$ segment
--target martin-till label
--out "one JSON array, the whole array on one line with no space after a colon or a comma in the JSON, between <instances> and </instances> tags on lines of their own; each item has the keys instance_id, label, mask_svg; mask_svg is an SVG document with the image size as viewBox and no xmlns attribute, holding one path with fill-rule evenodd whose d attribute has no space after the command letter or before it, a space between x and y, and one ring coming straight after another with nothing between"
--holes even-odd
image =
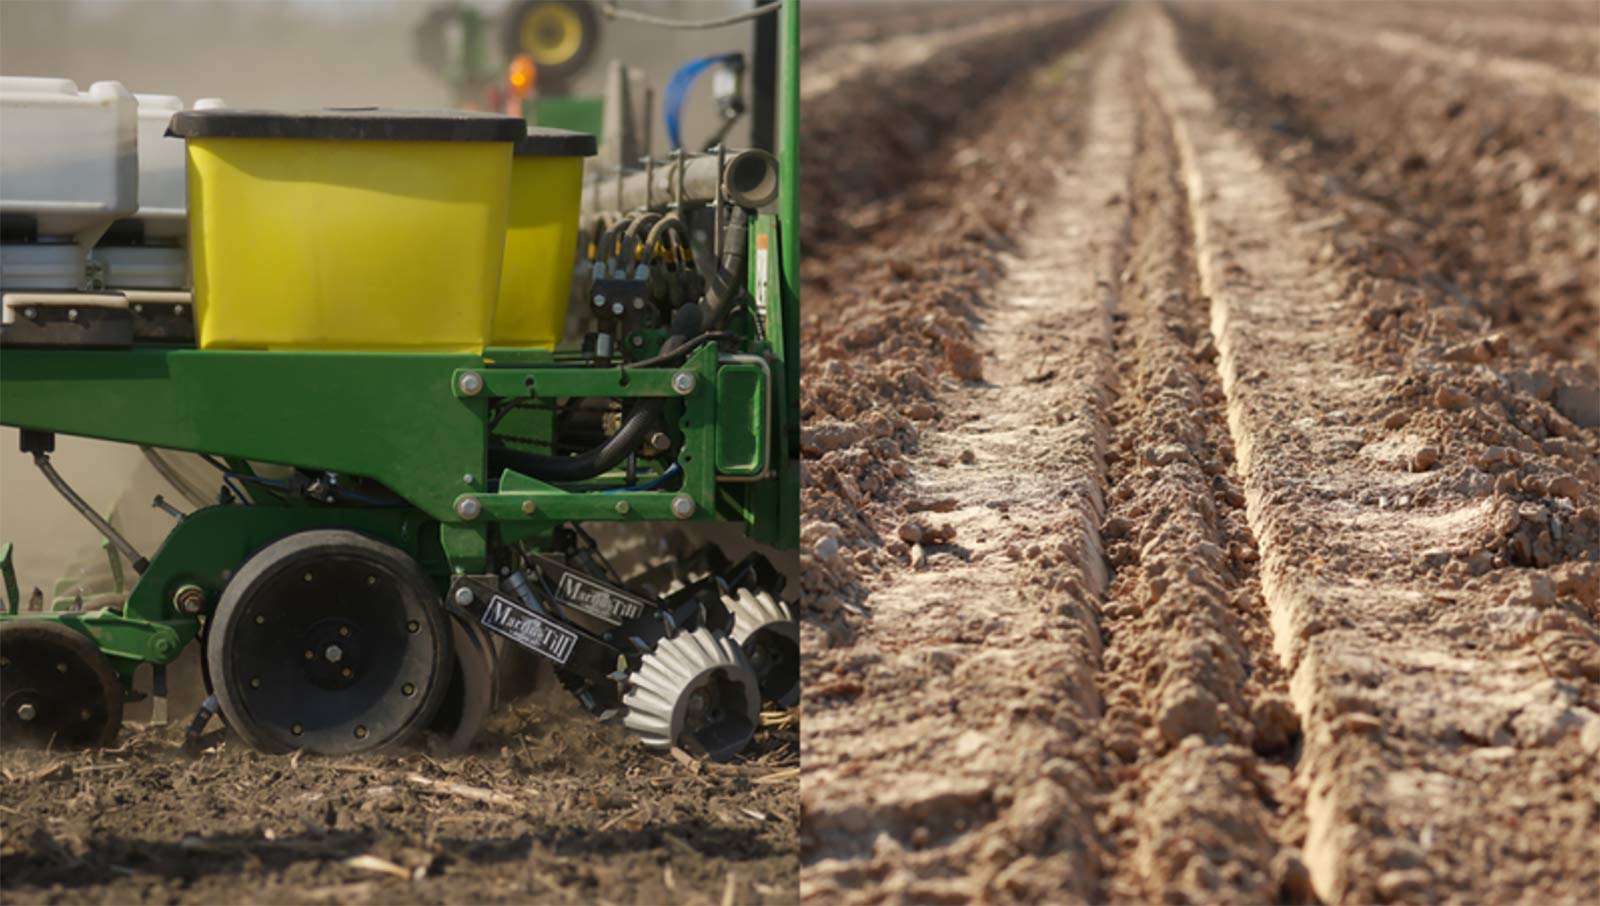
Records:
<instances>
[{"instance_id":1,"label":"martin-till label","mask_svg":"<svg viewBox=\"0 0 1600 906\"><path fill-rule=\"evenodd\" d=\"M534 652L550 659L558 665L565 664L574 650L578 637L576 633L548 619L519 606L503 596L496 595L492 598L481 619L481 623L489 629L514 641Z\"/></svg>"},{"instance_id":2,"label":"martin-till label","mask_svg":"<svg viewBox=\"0 0 1600 906\"><path fill-rule=\"evenodd\" d=\"M636 600L615 593L605 585L591 581L576 573L568 571L561 576L557 589L557 594L565 604L596 617L616 624L640 616L644 611L643 605Z\"/></svg>"}]
</instances>

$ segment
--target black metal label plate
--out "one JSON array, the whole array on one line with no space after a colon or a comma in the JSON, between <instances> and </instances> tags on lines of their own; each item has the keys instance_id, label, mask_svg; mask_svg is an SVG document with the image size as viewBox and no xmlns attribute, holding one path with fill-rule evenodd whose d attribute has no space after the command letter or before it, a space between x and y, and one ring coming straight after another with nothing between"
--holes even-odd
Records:
<instances>
[{"instance_id":1,"label":"black metal label plate","mask_svg":"<svg viewBox=\"0 0 1600 906\"><path fill-rule=\"evenodd\" d=\"M541 556L536 558L538 567L554 585L556 602L561 606L587 614L613 626L619 625L642 615L652 606L651 602L569 567L553 559Z\"/></svg>"},{"instance_id":2,"label":"black metal label plate","mask_svg":"<svg viewBox=\"0 0 1600 906\"><path fill-rule=\"evenodd\" d=\"M547 618L521 607L502 595L495 595L488 604L480 620L485 627L560 665L564 665L571 656L579 639L576 633Z\"/></svg>"},{"instance_id":3,"label":"black metal label plate","mask_svg":"<svg viewBox=\"0 0 1600 906\"><path fill-rule=\"evenodd\" d=\"M636 599L617 593L611 588L573 571L569 571L560 577L556 593L563 603L591 615L615 624L640 616L645 610L645 605Z\"/></svg>"}]
</instances>

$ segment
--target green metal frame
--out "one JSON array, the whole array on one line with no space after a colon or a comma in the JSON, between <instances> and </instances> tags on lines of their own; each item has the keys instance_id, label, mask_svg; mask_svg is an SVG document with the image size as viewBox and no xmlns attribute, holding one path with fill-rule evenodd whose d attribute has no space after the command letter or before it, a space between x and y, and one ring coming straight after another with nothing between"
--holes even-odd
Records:
<instances>
[{"instance_id":1,"label":"green metal frame","mask_svg":"<svg viewBox=\"0 0 1600 906\"><path fill-rule=\"evenodd\" d=\"M476 574L486 567L491 543L544 543L565 522L742 521L752 539L786 549L797 547L799 522L798 3L785 3L779 151L782 190L776 213L757 216L751 231L751 261L764 248L767 281L765 338L744 318L744 355L761 357L764 367L720 361L715 345L702 347L677 368L606 369L583 366L571 353L491 348L482 354L226 351L152 346L121 350L9 349L0 358L0 423L14 427L216 455L236 471L247 472L251 461L376 479L406 501L394 507L333 506L253 494L241 505L204 508L181 520L154 555L120 609L22 614L8 544L0 549L8 605L0 620L51 619L85 633L109 656L126 685L139 663L167 664L200 632L200 615L212 610L231 577L251 554L286 534L315 528L346 527L384 539L413 555L444 589L451 574ZM565 489L513 472L487 474L490 400L534 398L665 398L680 444L681 475L656 490L630 490L620 470ZM179 609L179 592L200 596L199 615ZM694 378L687 393L673 383L685 374ZM518 424L546 424L536 412ZM756 268L751 268L750 291L758 291ZM718 474L719 452L730 464Z\"/></svg>"}]
</instances>

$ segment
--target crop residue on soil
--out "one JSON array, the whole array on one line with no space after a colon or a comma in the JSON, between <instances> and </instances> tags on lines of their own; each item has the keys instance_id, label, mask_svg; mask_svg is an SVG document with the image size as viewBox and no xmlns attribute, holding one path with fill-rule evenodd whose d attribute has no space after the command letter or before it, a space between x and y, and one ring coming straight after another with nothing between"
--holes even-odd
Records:
<instances>
[{"instance_id":1,"label":"crop residue on soil","mask_svg":"<svg viewBox=\"0 0 1600 906\"><path fill-rule=\"evenodd\" d=\"M552 903L720 901L783 903L796 899L797 737L792 715L763 730L742 760L727 766L649 754L620 732L595 722L557 691L499 713L470 756L438 760L420 752L340 758L259 755L219 731L210 735L211 749L192 760L181 753L182 729L129 727L115 749L72 753L6 751L0 763L0 868L7 902L535 902Z\"/></svg>"}]
</instances>

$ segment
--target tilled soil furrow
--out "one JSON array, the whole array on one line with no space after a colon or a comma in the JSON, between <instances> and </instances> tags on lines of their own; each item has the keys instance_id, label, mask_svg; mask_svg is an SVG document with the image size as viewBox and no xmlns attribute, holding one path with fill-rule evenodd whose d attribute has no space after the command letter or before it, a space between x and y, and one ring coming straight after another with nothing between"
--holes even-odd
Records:
<instances>
[{"instance_id":1,"label":"tilled soil furrow","mask_svg":"<svg viewBox=\"0 0 1600 906\"><path fill-rule=\"evenodd\" d=\"M1290 3L1267 8L1263 5L1254 7L1251 13L1313 34L1320 40L1330 39L1338 43L1360 47L1377 47L1412 62L1421 61L1451 69L1464 76L1474 74L1498 80L1520 92L1531 89L1562 97L1572 105L1574 114L1592 113L1600 93L1600 78L1572 71L1539 60L1507 55L1481 47L1466 47L1434 40L1417 30L1390 27L1350 26L1324 16L1300 10Z\"/></svg>"},{"instance_id":2,"label":"tilled soil furrow","mask_svg":"<svg viewBox=\"0 0 1600 906\"><path fill-rule=\"evenodd\" d=\"M994 127L993 114L1002 107L994 103L1022 76L1078 44L1095 28L1108 9L1102 4L1042 4L961 30L961 39L953 42L936 32L906 44L938 49L938 53L907 49L903 55L916 62L885 60L885 65L852 69L846 81L809 68L803 74L803 83L833 86L806 97L801 149L804 184L802 240L813 274L826 262L834 279L843 279L857 259L866 250L881 258L881 249L898 241L897 234L928 219L910 188L921 181L939 178L938 167L954 149L977 140ZM831 294L826 286L808 294L808 311L827 310Z\"/></svg>"},{"instance_id":3,"label":"tilled soil furrow","mask_svg":"<svg viewBox=\"0 0 1600 906\"><path fill-rule=\"evenodd\" d=\"M1298 726L1275 655L1256 570L1257 550L1244 511L1205 306L1194 266L1185 192L1169 123L1131 62L1122 84L1139 95L1139 146L1130 177L1131 224L1122 268L1115 365L1120 385L1113 416L1108 515L1103 528L1112 575L1103 609L1102 630L1107 640L1100 686L1106 709L1099 733L1111 759L1112 789L1102 831L1115 845L1111 875L1099 900L1123 902L1301 902L1307 893L1304 867L1293 848L1302 834L1289 762L1299 742Z\"/></svg>"},{"instance_id":4,"label":"tilled soil furrow","mask_svg":"<svg viewBox=\"0 0 1600 906\"><path fill-rule=\"evenodd\" d=\"M927 64L931 60L962 54L966 48L1003 34L1012 36L1050 25L1060 19L1060 11L1036 5L992 6L973 16L974 9L942 5L935 7L906 7L894 20L904 25L911 19L910 27L886 28L871 41L838 43L812 55L802 87L802 100L809 102L867 75L879 79L903 70ZM925 20L929 12L935 14L931 20Z\"/></svg>"},{"instance_id":5,"label":"tilled soil furrow","mask_svg":"<svg viewBox=\"0 0 1600 906\"><path fill-rule=\"evenodd\" d=\"M1257 15L1256 7L1177 8L1185 50L1273 160L1314 165L1321 177L1295 187L1304 204L1320 205L1325 195L1340 198L1348 235L1379 235L1394 272L1423 275L1542 352L1592 366L1600 355L1600 95L1597 88L1581 106L1556 97L1524 93L1471 73L1430 67L1377 46L1324 41L1320 28L1293 27L1278 20L1291 14ZM1600 406L1579 419L1600 426ZM1342 254L1345 239L1335 237L1332 254Z\"/></svg>"},{"instance_id":6,"label":"tilled soil furrow","mask_svg":"<svg viewBox=\"0 0 1600 906\"><path fill-rule=\"evenodd\" d=\"M981 313L982 373L937 395L941 421L924 428L908 485L907 517L888 546L910 561L873 579L850 645L811 657L819 676L807 689L802 890L816 902L904 900L921 902L1094 900L1100 860L1093 813L1101 757L1092 729L1100 709L1094 681L1100 647L1094 613L1104 580L1097 527L1102 517L1104 422L1115 250L1123 221L1118 180L1132 151L1132 117L1111 86L1115 73L1075 56L1041 73L1026 95L1011 100L999 136L1039 139L1032 148L1057 159L1057 184L1028 222L1027 234Z\"/></svg>"},{"instance_id":7,"label":"tilled soil furrow","mask_svg":"<svg viewBox=\"0 0 1600 906\"><path fill-rule=\"evenodd\" d=\"M1600 884L1600 803L1577 791L1595 788L1594 750L1600 748L1600 633L1594 620L1600 581L1595 552L1600 530L1593 437L1504 378L1480 370L1472 383L1449 353L1473 318L1464 305L1445 293L1406 305L1433 305L1432 326L1405 354L1387 350L1371 316L1361 259L1323 254L1328 212L1297 198L1244 135L1224 124L1222 111L1182 58L1167 19L1148 19L1153 84L1172 121L1191 210L1196 265L1211 306L1211 323L1250 520L1261 550L1261 583L1305 734L1299 771L1308 788L1306 859L1318 895L1334 900L1575 900ZM1441 464L1438 449L1411 448L1413 419L1456 439L1462 458ZM1516 345L1478 335L1486 358L1519 359ZM1491 431L1517 450L1481 443Z\"/></svg>"},{"instance_id":8,"label":"tilled soil furrow","mask_svg":"<svg viewBox=\"0 0 1600 906\"><path fill-rule=\"evenodd\" d=\"M1510 56L1539 61L1580 76L1594 76L1600 69L1600 10L1592 7L1588 19L1566 24L1542 22L1527 17L1525 8L1503 10L1501 15L1463 15L1465 4L1432 2L1415 5L1399 3L1343 2L1326 4L1299 4L1294 11L1315 17L1320 22L1355 22L1414 34L1447 47L1490 56Z\"/></svg>"}]
</instances>

